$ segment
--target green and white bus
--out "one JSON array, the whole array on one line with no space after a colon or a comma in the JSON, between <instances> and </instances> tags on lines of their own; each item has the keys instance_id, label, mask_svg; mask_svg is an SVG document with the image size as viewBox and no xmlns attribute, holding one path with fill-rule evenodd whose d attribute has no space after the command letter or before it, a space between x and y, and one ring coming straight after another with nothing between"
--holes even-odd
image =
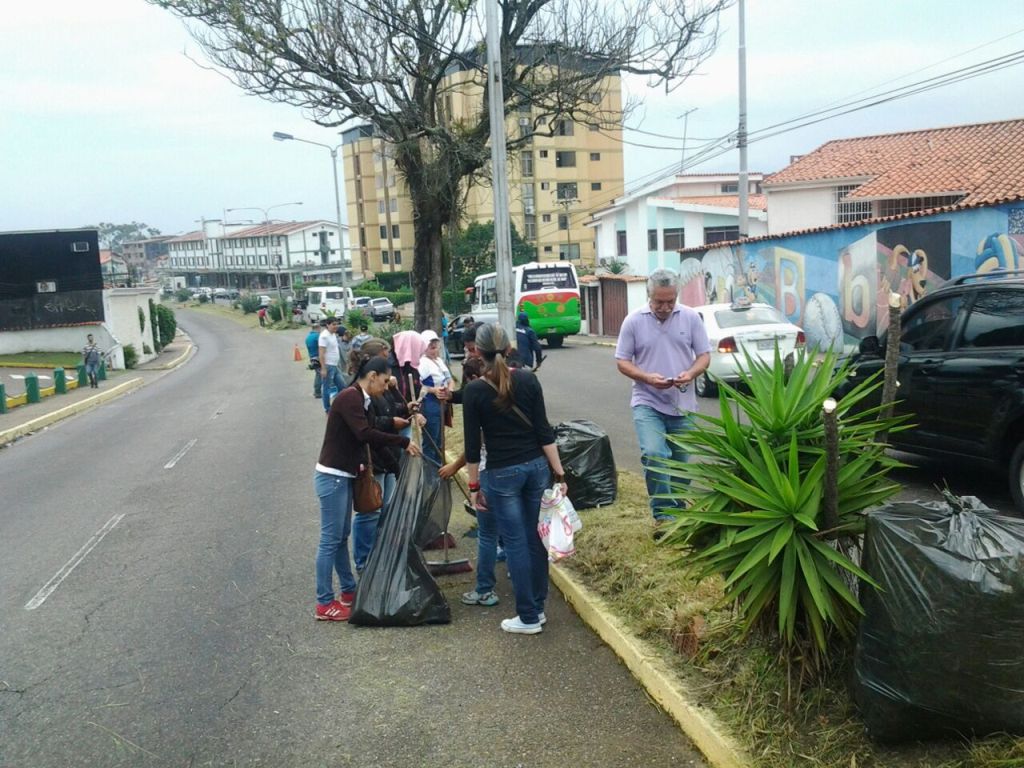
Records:
<instances>
[{"instance_id":1,"label":"green and white bus","mask_svg":"<svg viewBox=\"0 0 1024 768\"><path fill-rule=\"evenodd\" d=\"M560 347L565 337L579 333L581 326L579 286L575 266L571 262L558 261L554 262L532 262L514 267L513 272L515 313L524 312L529 316L531 326L541 340L545 338L549 347ZM476 321L497 322L497 303L496 272L477 276L474 281L471 315Z\"/></svg>"}]
</instances>

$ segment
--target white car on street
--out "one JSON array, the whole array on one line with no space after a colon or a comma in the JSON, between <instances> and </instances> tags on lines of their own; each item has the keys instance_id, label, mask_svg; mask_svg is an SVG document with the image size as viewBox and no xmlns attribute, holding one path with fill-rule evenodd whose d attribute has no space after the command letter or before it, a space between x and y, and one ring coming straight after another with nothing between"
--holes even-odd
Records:
<instances>
[{"instance_id":1,"label":"white car on street","mask_svg":"<svg viewBox=\"0 0 1024 768\"><path fill-rule=\"evenodd\" d=\"M778 344L781 359L805 345L805 334L799 327L789 322L779 310L767 304L738 302L703 305L694 308L703 319L711 348L709 369L695 381L695 390L699 397L714 397L718 389L713 379L734 383L740 379L739 371L746 363L744 352L769 364L774 363L775 348Z\"/></svg>"}]
</instances>

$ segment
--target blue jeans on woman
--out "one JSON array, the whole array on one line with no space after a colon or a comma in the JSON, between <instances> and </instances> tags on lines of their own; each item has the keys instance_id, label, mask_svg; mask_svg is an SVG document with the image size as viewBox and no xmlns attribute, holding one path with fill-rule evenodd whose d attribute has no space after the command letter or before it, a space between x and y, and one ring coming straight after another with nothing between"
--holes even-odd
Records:
<instances>
[{"instance_id":1,"label":"blue jeans on woman","mask_svg":"<svg viewBox=\"0 0 1024 768\"><path fill-rule=\"evenodd\" d=\"M352 573L348 545L351 524L353 479L314 470L314 488L320 504L321 520L320 540L316 558L316 579L317 603L326 605L334 601L333 572L337 572L341 592L355 592L356 581Z\"/></svg>"},{"instance_id":2,"label":"blue jeans on woman","mask_svg":"<svg viewBox=\"0 0 1024 768\"><path fill-rule=\"evenodd\" d=\"M396 476L389 473L376 473L375 478L382 488L383 502L382 508L374 512L366 513L354 513L354 519L352 525L352 541L353 557L357 573L361 573L364 569L374 545L378 529L382 516L386 511L396 488Z\"/></svg>"},{"instance_id":3,"label":"blue jeans on woman","mask_svg":"<svg viewBox=\"0 0 1024 768\"><path fill-rule=\"evenodd\" d=\"M492 509L484 510L476 509L478 549L478 554L476 584L475 590L479 595L483 595L494 590L496 579L495 573L498 539L498 524ZM490 507L491 491L486 479L487 475L486 469L480 476L481 488L486 502Z\"/></svg>"},{"instance_id":4,"label":"blue jeans on woman","mask_svg":"<svg viewBox=\"0 0 1024 768\"><path fill-rule=\"evenodd\" d=\"M664 497L673 490L673 485L684 484L685 480L674 480L658 469L664 468L666 459L685 464L689 456L677 445L667 438L671 436L678 436L693 428L690 416L664 414L649 406L637 405L632 408L634 424L641 452L641 457L651 512L655 520L675 519L671 511L681 508L678 501Z\"/></svg>"},{"instance_id":5,"label":"blue jeans on woman","mask_svg":"<svg viewBox=\"0 0 1024 768\"><path fill-rule=\"evenodd\" d=\"M443 415L441 403L433 394L429 394L422 400L421 411L426 420L424 431L429 437L424 438L422 448L424 456L437 467L441 466L445 463L440 453L442 446Z\"/></svg>"},{"instance_id":6,"label":"blue jeans on woman","mask_svg":"<svg viewBox=\"0 0 1024 768\"><path fill-rule=\"evenodd\" d=\"M548 592L548 556L537 530L542 495L550 480L550 471L546 457L542 456L513 466L484 470L488 491L487 501L497 523L498 530L502 538L512 582L518 616L523 623L536 624L544 607Z\"/></svg>"}]
</instances>

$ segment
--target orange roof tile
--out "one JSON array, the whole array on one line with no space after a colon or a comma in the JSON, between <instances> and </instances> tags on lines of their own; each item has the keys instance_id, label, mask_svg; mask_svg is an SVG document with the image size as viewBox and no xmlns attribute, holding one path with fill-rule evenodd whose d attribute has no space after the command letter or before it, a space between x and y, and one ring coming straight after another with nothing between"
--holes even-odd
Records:
<instances>
[{"instance_id":1,"label":"orange roof tile","mask_svg":"<svg viewBox=\"0 0 1024 768\"><path fill-rule=\"evenodd\" d=\"M681 204L720 207L732 209L739 209L739 195L717 195L715 196L688 196L669 198L665 198ZM767 211L766 197L762 195L748 195L748 209Z\"/></svg>"},{"instance_id":2,"label":"orange roof tile","mask_svg":"<svg viewBox=\"0 0 1024 768\"><path fill-rule=\"evenodd\" d=\"M830 141L764 180L764 185L769 188L778 185L839 179L866 180L847 197L853 199L884 199L964 194L962 203L971 204L995 201L1024 193L1024 154L1019 150L1024 143L1024 119L1003 121Z\"/></svg>"}]
</instances>

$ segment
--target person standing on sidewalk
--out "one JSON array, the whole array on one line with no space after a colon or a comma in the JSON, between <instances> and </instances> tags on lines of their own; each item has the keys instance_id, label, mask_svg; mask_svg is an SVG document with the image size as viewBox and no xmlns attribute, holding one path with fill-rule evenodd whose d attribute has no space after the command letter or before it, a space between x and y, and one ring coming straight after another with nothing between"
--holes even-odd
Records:
<instances>
[{"instance_id":1,"label":"person standing on sidewalk","mask_svg":"<svg viewBox=\"0 0 1024 768\"><path fill-rule=\"evenodd\" d=\"M340 353L338 339L336 334L338 322L336 318L332 317L327 319L327 326L319 336L318 351L322 383L322 401L325 413L329 413L331 401L331 388L336 389L340 393L344 387L344 381L339 369L340 361Z\"/></svg>"},{"instance_id":2,"label":"person standing on sidewalk","mask_svg":"<svg viewBox=\"0 0 1024 768\"><path fill-rule=\"evenodd\" d=\"M633 380L631 404L652 515L656 521L672 519L672 512L679 504L661 497L671 491L670 478L661 471L667 459L684 463L688 456L667 438L692 429L692 414L697 408L695 392L691 384L708 366L710 361L710 344L702 320L695 310L678 303L679 277L673 270L657 269L649 277L647 282L648 304L628 314L620 329L615 355L618 371Z\"/></svg>"},{"instance_id":3,"label":"person standing on sidewalk","mask_svg":"<svg viewBox=\"0 0 1024 768\"><path fill-rule=\"evenodd\" d=\"M506 361L512 349L507 332L497 324L486 324L477 331L476 344L484 360L484 375L467 386L463 399L465 448L472 504L477 507L481 481L480 465L482 443L487 445L486 489L488 507L494 514L505 549L515 597L517 616L501 621L501 630L517 634L538 634L546 621L544 608L548 590L548 556L537 530L542 493L553 482L564 485L564 471L556 448L554 433L547 419L542 388L536 375L521 369L511 370Z\"/></svg>"},{"instance_id":4,"label":"person standing on sidewalk","mask_svg":"<svg viewBox=\"0 0 1024 768\"><path fill-rule=\"evenodd\" d=\"M318 399L322 399L322 393L319 351L319 337L325 326L325 321L321 319L319 327L311 327L305 341L308 354L310 367L314 373L313 396Z\"/></svg>"},{"instance_id":5,"label":"person standing on sidewalk","mask_svg":"<svg viewBox=\"0 0 1024 768\"><path fill-rule=\"evenodd\" d=\"M83 349L83 361L91 388L98 388L98 373L101 362L101 353L95 342L92 334L87 334L87 344Z\"/></svg>"},{"instance_id":6,"label":"person standing on sidewalk","mask_svg":"<svg viewBox=\"0 0 1024 768\"><path fill-rule=\"evenodd\" d=\"M451 372L441 358L441 343L439 337L433 330L428 329L421 332L421 337L426 345L426 350L420 360L418 370L423 393L421 411L426 419L426 432L427 438L424 443L424 456L438 467L443 466L445 461L441 451L443 447L442 435L446 420L445 413L450 395Z\"/></svg>"},{"instance_id":7,"label":"person standing on sidewalk","mask_svg":"<svg viewBox=\"0 0 1024 768\"><path fill-rule=\"evenodd\" d=\"M314 474L314 490L319 501L321 518L320 537L316 560L316 619L326 621L347 621L350 617L356 589L348 547L352 521L353 485L362 465L368 460L368 447L400 446L412 455L419 455L419 448L406 437L377 430L370 425L367 415L373 397L383 394L390 378L386 360L379 356L363 360L356 372L354 386L343 389L331 404L321 450ZM333 580L334 572L339 576L340 598L335 599Z\"/></svg>"}]
</instances>

